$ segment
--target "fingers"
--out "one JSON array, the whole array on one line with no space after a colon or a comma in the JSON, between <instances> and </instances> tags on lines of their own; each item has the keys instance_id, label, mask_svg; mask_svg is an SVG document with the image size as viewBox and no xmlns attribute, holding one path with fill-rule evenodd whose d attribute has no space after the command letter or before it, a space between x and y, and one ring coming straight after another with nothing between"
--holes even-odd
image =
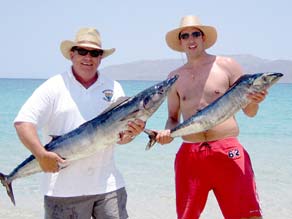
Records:
<instances>
[{"instance_id":1,"label":"fingers","mask_svg":"<svg viewBox=\"0 0 292 219\"><path fill-rule=\"evenodd\" d=\"M156 141L161 144L164 145L162 144L167 144L171 142L174 139L169 135L171 134L169 129L166 130L160 131L159 131L156 137Z\"/></svg>"},{"instance_id":2,"label":"fingers","mask_svg":"<svg viewBox=\"0 0 292 219\"><path fill-rule=\"evenodd\" d=\"M62 166L66 165L66 161L57 154L53 152L45 152L39 159L38 157L38 161L41 167L44 172L50 172L54 173L59 171Z\"/></svg>"},{"instance_id":3,"label":"fingers","mask_svg":"<svg viewBox=\"0 0 292 219\"><path fill-rule=\"evenodd\" d=\"M268 93L267 90L265 90L263 91L254 93L250 93L248 96L248 98L252 101L250 102L258 104L263 101Z\"/></svg>"},{"instance_id":4,"label":"fingers","mask_svg":"<svg viewBox=\"0 0 292 219\"><path fill-rule=\"evenodd\" d=\"M130 121L128 124L128 130L126 130L127 134L128 134L133 137L138 135L144 130L145 126L145 122L139 119L134 120L136 121Z\"/></svg>"}]
</instances>

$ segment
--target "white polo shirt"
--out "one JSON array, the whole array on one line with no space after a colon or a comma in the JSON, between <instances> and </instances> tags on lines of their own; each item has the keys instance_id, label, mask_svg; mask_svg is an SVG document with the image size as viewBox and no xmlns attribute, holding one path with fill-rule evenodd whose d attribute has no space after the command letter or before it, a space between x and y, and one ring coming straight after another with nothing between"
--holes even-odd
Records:
<instances>
[{"instance_id":1,"label":"white polo shirt","mask_svg":"<svg viewBox=\"0 0 292 219\"><path fill-rule=\"evenodd\" d=\"M116 81L111 80L100 73L97 81L87 89L82 86L75 78L70 70L62 74L57 75L49 79L36 89L30 98L23 105L14 122L30 122L36 124L38 128L42 129L42 136L45 144L51 140L50 135L62 135L76 128L85 122L94 118L113 102L117 100L119 97L124 96L124 92L120 84ZM68 197L84 195L100 194L113 191L125 186L125 184L122 176L115 166L114 157L114 145L106 148L89 157L74 162L57 173L44 173L44 178L42 188L44 195L63 197Z\"/></svg>"}]
</instances>

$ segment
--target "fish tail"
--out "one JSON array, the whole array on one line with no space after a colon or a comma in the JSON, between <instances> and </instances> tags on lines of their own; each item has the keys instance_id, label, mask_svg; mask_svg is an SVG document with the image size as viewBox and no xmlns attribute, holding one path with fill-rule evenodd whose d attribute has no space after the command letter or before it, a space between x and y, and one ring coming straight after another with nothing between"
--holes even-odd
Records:
<instances>
[{"instance_id":1,"label":"fish tail","mask_svg":"<svg viewBox=\"0 0 292 219\"><path fill-rule=\"evenodd\" d=\"M0 172L0 179L3 186L5 186L7 193L11 200L14 205L15 205L15 201L12 187L12 182L9 181L8 176L9 175L6 175Z\"/></svg>"},{"instance_id":2,"label":"fish tail","mask_svg":"<svg viewBox=\"0 0 292 219\"><path fill-rule=\"evenodd\" d=\"M145 150L149 150L156 142L156 137L158 133L155 131L148 129L144 129L144 132L148 135L149 139L148 143L145 149Z\"/></svg>"}]
</instances>

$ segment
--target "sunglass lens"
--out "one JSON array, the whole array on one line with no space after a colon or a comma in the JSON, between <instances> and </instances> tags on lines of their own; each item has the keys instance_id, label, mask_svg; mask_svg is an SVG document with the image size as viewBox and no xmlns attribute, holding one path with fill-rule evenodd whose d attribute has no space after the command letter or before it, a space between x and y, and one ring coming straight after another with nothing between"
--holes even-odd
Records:
<instances>
[{"instance_id":1,"label":"sunglass lens","mask_svg":"<svg viewBox=\"0 0 292 219\"><path fill-rule=\"evenodd\" d=\"M81 48L77 48L79 49L76 49L79 55L83 56L87 55L88 52L89 51Z\"/></svg>"},{"instance_id":2,"label":"sunglass lens","mask_svg":"<svg viewBox=\"0 0 292 219\"><path fill-rule=\"evenodd\" d=\"M103 51L101 50L88 50L81 48L76 48L75 50L77 51L79 55L84 56L85 56L89 53L91 56L92 57L98 57L98 56L103 54Z\"/></svg>"},{"instance_id":3,"label":"sunglass lens","mask_svg":"<svg viewBox=\"0 0 292 219\"><path fill-rule=\"evenodd\" d=\"M183 33L185 34L181 34L181 39L188 39L189 38L189 34L187 33Z\"/></svg>"},{"instance_id":4,"label":"sunglass lens","mask_svg":"<svg viewBox=\"0 0 292 219\"><path fill-rule=\"evenodd\" d=\"M192 34L186 33L184 33L180 35L180 38L185 40L189 38L191 34L193 38L197 38L203 35L202 34L200 31L196 31L194 32L190 33Z\"/></svg>"},{"instance_id":5,"label":"sunglass lens","mask_svg":"<svg viewBox=\"0 0 292 219\"><path fill-rule=\"evenodd\" d=\"M192 35L194 38L200 37L201 36L201 32L197 31L195 32L193 32Z\"/></svg>"},{"instance_id":6,"label":"sunglass lens","mask_svg":"<svg viewBox=\"0 0 292 219\"><path fill-rule=\"evenodd\" d=\"M103 54L103 51L101 50L92 50L91 52L90 50L90 55L93 57L98 57L98 56Z\"/></svg>"}]
</instances>

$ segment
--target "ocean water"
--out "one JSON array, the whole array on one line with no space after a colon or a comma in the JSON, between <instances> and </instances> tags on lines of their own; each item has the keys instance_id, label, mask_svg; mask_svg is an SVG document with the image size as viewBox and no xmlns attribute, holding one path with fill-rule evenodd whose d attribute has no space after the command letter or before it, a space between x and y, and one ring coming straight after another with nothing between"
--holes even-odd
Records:
<instances>
[{"instance_id":1,"label":"ocean water","mask_svg":"<svg viewBox=\"0 0 292 219\"><path fill-rule=\"evenodd\" d=\"M285 219L292 218L292 211L291 207L292 199L292 109L292 84L276 84L269 91L269 95L261 105L260 110L255 118L247 118L240 112L236 115L241 131L239 138L250 154L256 176L258 190L265 219ZM174 175L173 163L181 140L177 138L171 144L162 146L157 145L149 151L145 151L145 147L148 140L147 136L143 133L132 142L126 145L118 146L116 150L116 163L126 180L128 195L128 210L130 218L137 219L176 219L175 206ZM0 172L8 173L25 158L30 154L20 142L13 127L13 120L21 106L37 86L44 81L40 80L0 79ZM0 218L10 219L19 218L31 219L38 218L43 218L43 212L42 197L40 193L39 182L40 175L36 174L13 182L14 193L16 201L16 208L11 204L4 187L0 186ZM210 192L207 204L201 218L212 219L218 219L223 218L219 208L212 192ZM157 82L151 81L120 81L127 95L131 96ZM158 129L163 129L167 114L166 102L165 102L147 123L147 128Z\"/></svg>"}]
</instances>

